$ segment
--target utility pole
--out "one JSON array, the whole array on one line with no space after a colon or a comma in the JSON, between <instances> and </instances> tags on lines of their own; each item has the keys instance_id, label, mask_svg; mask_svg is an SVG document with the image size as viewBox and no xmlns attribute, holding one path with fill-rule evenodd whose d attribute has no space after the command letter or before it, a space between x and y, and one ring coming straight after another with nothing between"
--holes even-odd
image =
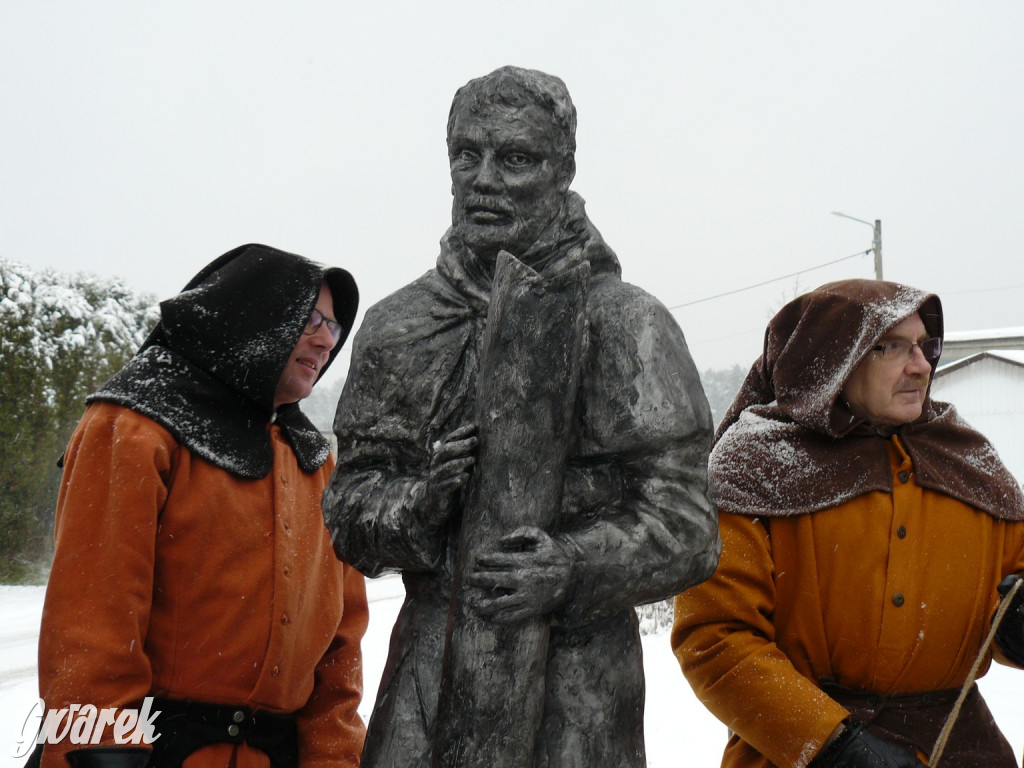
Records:
<instances>
[{"instance_id":1,"label":"utility pole","mask_svg":"<svg viewBox=\"0 0 1024 768\"><path fill-rule=\"evenodd\" d=\"M881 234L881 219L875 219L874 224L868 221L850 216L833 210L832 215L847 218L865 224L873 229L874 236L872 249L874 257L874 264L875 278L879 280L883 279L882 247Z\"/></svg>"},{"instance_id":2,"label":"utility pole","mask_svg":"<svg viewBox=\"0 0 1024 768\"><path fill-rule=\"evenodd\" d=\"M877 218L874 222L874 235L873 246L875 274L877 280L883 280L882 255L881 230L881 220Z\"/></svg>"}]
</instances>

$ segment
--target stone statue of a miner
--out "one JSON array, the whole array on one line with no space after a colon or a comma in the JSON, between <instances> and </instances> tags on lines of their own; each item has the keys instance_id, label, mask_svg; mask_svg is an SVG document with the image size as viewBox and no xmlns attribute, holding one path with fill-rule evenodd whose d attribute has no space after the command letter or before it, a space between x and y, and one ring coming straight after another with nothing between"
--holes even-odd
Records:
<instances>
[{"instance_id":1,"label":"stone statue of a miner","mask_svg":"<svg viewBox=\"0 0 1024 768\"><path fill-rule=\"evenodd\" d=\"M457 90L446 131L454 199L451 227L443 238L435 268L371 308L354 342L351 366L337 412L338 464L323 504L338 556L370 576L400 570L407 590L368 730L363 768L410 766L644 766L644 678L635 605L661 600L707 578L716 566L720 544L705 477L713 420L682 333L662 303L621 279L618 259L586 216L582 199L569 189L575 173L575 109L561 79L539 72L506 66Z\"/></svg>"}]
</instances>

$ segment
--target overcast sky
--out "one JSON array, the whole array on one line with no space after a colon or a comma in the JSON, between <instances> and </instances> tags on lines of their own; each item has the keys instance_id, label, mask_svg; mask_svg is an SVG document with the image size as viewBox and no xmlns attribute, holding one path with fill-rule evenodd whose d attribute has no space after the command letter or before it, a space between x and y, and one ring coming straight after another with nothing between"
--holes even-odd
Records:
<instances>
[{"instance_id":1,"label":"overcast sky","mask_svg":"<svg viewBox=\"0 0 1024 768\"><path fill-rule=\"evenodd\" d=\"M565 80L579 113L576 190L587 200L589 215L622 260L624 280L643 286L671 308L870 250L871 226L831 215L832 210L882 225L884 277L940 293L949 331L1024 325L1019 307L1024 296L1024 3L1017 0L716 1L709 0L456 2L191 0L1 0L0 5L0 255L37 267L121 277L135 290L171 296L205 263L242 242L262 242L353 271L366 307L432 267L451 212L444 128L452 96L461 84L507 63L544 70ZM765 323L787 298L831 279L874 276L869 253L733 296L673 309L700 368L748 365L759 352Z\"/></svg>"}]
</instances>

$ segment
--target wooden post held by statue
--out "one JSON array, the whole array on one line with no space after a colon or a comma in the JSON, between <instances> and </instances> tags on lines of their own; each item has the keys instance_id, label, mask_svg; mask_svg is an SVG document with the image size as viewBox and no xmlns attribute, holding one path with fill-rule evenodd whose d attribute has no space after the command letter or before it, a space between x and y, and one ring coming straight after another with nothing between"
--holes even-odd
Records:
<instances>
[{"instance_id":1,"label":"wooden post held by statue","mask_svg":"<svg viewBox=\"0 0 1024 768\"><path fill-rule=\"evenodd\" d=\"M432 768L528 768L533 765L535 740L543 714L549 618L541 617L511 626L497 624L477 615L467 603L468 587L461 580L480 552L487 552L498 539L523 525L550 530L560 507L567 458L576 438L573 427L586 329L585 309L590 265L585 261L548 279L503 251L498 257L481 358L477 398L479 444L476 471L463 515L434 739Z\"/></svg>"}]
</instances>

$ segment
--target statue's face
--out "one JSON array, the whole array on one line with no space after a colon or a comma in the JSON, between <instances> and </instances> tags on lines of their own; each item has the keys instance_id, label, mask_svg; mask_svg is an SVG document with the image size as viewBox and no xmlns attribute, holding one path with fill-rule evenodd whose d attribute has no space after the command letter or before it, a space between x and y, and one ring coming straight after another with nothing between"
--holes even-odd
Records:
<instances>
[{"instance_id":1,"label":"statue's face","mask_svg":"<svg viewBox=\"0 0 1024 768\"><path fill-rule=\"evenodd\" d=\"M523 108L490 105L483 114L472 114L466 107L457 112L448 140L453 197L453 225L465 242L480 257L492 262L502 248L520 258L559 213L572 179L571 162L559 156L555 146L556 128L546 111L536 105Z\"/></svg>"}]
</instances>

